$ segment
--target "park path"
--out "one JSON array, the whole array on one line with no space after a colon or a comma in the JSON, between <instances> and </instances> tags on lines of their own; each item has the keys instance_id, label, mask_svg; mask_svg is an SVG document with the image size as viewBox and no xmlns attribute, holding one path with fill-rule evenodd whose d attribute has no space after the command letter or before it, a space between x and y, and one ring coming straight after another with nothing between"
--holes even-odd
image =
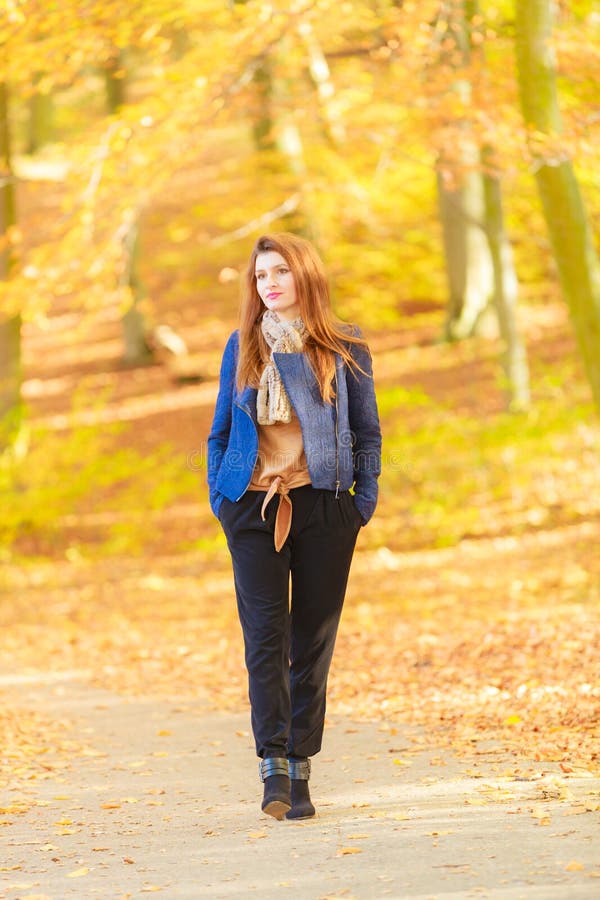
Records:
<instances>
[{"instance_id":1,"label":"park path","mask_svg":"<svg viewBox=\"0 0 600 900\"><path fill-rule=\"evenodd\" d=\"M329 722L323 752L314 760L313 792L319 816L304 822L277 822L259 813L260 788L246 714L205 714L194 703L125 697L92 687L81 672L66 673L49 680L13 679L11 695L17 705L42 709L46 715L69 721L73 752L63 765L48 764L49 776L3 798L0 834L0 896L15 900L65 900L69 898L140 898L152 893L165 898L299 898L303 900L481 897L534 900L597 898L600 890L600 780L584 770L566 773L556 764L527 762L493 749L475 759L456 758L438 748L422 749L409 728L337 718ZM10 814L10 803L32 802L24 812Z\"/></svg>"}]
</instances>

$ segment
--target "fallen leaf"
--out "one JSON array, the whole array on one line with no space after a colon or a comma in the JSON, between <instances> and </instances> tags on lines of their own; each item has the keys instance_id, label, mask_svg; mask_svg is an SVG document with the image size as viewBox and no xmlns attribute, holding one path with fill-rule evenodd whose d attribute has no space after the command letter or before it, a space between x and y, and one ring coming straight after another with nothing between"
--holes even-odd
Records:
<instances>
[{"instance_id":1,"label":"fallen leaf","mask_svg":"<svg viewBox=\"0 0 600 900\"><path fill-rule=\"evenodd\" d=\"M29 894L25 895L20 895L18 900L52 900L51 896L44 894Z\"/></svg>"},{"instance_id":2,"label":"fallen leaf","mask_svg":"<svg viewBox=\"0 0 600 900\"><path fill-rule=\"evenodd\" d=\"M66 877L73 878L81 877L86 876L89 872L89 868L83 867L68 873Z\"/></svg>"},{"instance_id":3,"label":"fallen leaf","mask_svg":"<svg viewBox=\"0 0 600 900\"><path fill-rule=\"evenodd\" d=\"M346 891L343 891L342 893L334 895L322 895L318 900L356 900L355 896L350 894Z\"/></svg>"},{"instance_id":4,"label":"fallen leaf","mask_svg":"<svg viewBox=\"0 0 600 900\"><path fill-rule=\"evenodd\" d=\"M339 850L337 855L340 856L356 854L361 853L363 849L356 847L344 847Z\"/></svg>"},{"instance_id":5,"label":"fallen leaf","mask_svg":"<svg viewBox=\"0 0 600 900\"><path fill-rule=\"evenodd\" d=\"M551 823L551 819L547 809L543 808L535 808L531 810L532 819L533 818L536 820L538 825L543 826L549 825Z\"/></svg>"},{"instance_id":6,"label":"fallen leaf","mask_svg":"<svg viewBox=\"0 0 600 900\"><path fill-rule=\"evenodd\" d=\"M572 860L565 866L565 870L572 872L584 870L585 867L584 864L576 860Z\"/></svg>"}]
</instances>

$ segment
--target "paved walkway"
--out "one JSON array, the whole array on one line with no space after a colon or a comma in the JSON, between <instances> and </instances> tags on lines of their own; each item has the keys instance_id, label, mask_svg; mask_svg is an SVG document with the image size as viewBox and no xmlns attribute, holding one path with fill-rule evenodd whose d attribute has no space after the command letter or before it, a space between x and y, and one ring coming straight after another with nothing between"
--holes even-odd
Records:
<instances>
[{"instance_id":1,"label":"paved walkway","mask_svg":"<svg viewBox=\"0 0 600 900\"><path fill-rule=\"evenodd\" d=\"M37 801L26 813L0 815L0 897L10 900L84 898L140 898L152 893L165 898L293 898L297 900L375 900L379 898L501 898L505 900L574 900L600 897L600 780L584 772L563 773L556 764L531 763L493 752L467 761L438 750L416 751L409 730L334 719L328 726L323 752L314 760L312 790L319 816L304 822L278 822L260 814L260 784L246 715L202 715L192 705L128 699L92 688L82 680L64 678L47 684L25 682L13 687L14 702L75 723L69 737L78 742L66 768L32 785L25 795L12 793L0 803L4 807L28 797Z\"/></svg>"}]
</instances>

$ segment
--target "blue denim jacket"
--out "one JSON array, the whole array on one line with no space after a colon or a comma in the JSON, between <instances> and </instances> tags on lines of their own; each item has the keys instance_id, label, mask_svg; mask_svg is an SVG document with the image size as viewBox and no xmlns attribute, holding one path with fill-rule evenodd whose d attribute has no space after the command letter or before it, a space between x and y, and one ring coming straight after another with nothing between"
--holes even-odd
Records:
<instances>
[{"instance_id":1,"label":"blue denim jacket","mask_svg":"<svg viewBox=\"0 0 600 900\"><path fill-rule=\"evenodd\" d=\"M322 401L318 383L304 353L274 353L274 361L300 423L308 468L313 488L349 490L354 484L354 501L364 525L370 519L376 507L378 491L377 481L381 468L381 434L372 375L371 355L364 345L349 344L352 354L366 375L349 370L341 357L336 355L337 404ZM250 387L237 391L236 370L239 347L239 336L236 330L229 338L223 354L219 389L214 417L208 440L208 483L211 508L217 518L223 496L236 503L243 496L249 485L258 454L258 428L256 406L257 389ZM336 406L338 420L336 433Z\"/></svg>"}]
</instances>

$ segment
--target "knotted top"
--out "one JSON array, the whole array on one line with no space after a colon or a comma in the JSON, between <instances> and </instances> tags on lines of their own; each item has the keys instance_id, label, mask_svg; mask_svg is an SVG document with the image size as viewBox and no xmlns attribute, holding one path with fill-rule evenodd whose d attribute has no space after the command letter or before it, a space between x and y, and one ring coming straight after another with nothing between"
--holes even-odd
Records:
<instances>
[{"instance_id":1,"label":"knotted top","mask_svg":"<svg viewBox=\"0 0 600 900\"><path fill-rule=\"evenodd\" d=\"M292 500L288 493L292 489L310 484L311 480L307 465L300 422L296 416L292 415L291 422L259 427L259 450L255 467L248 489L252 491L264 491L266 495L262 507L262 517L264 522L267 505L276 494L280 494L278 510L275 521L274 540L277 552L281 549L290 531L292 516Z\"/></svg>"},{"instance_id":2,"label":"knotted top","mask_svg":"<svg viewBox=\"0 0 600 900\"><path fill-rule=\"evenodd\" d=\"M261 517L264 522L266 518L266 509L269 503L277 492L279 495L279 503L276 516L274 530L274 544L276 552L279 552L283 546L290 532L292 517L292 504L289 494L289 489L285 482L281 476L277 476L272 482L265 496L261 509Z\"/></svg>"}]
</instances>

